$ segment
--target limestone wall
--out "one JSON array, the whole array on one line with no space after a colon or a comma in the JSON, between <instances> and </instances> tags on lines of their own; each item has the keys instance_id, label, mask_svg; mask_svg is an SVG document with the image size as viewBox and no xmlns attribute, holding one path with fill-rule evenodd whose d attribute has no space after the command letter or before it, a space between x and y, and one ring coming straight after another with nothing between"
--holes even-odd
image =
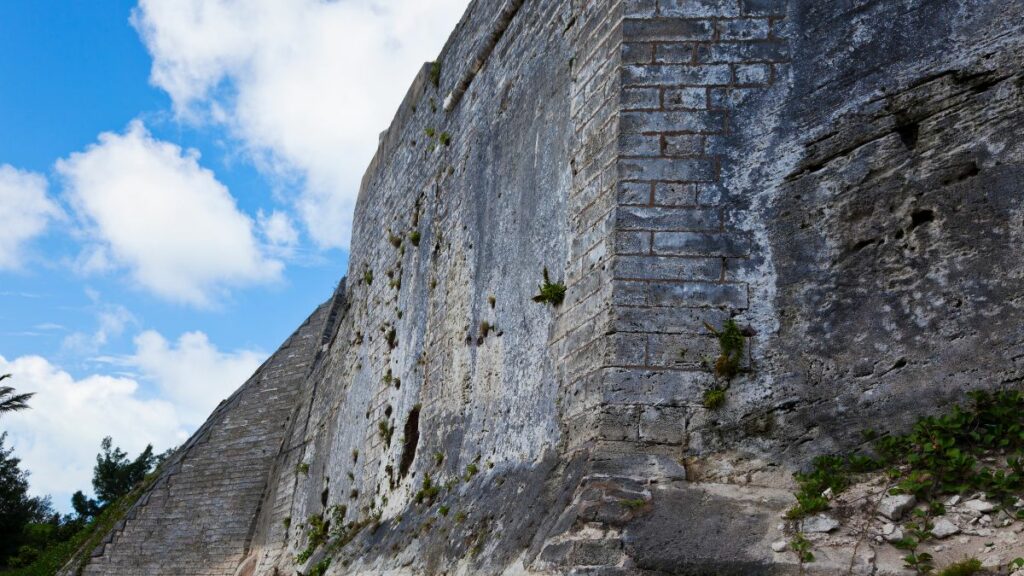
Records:
<instances>
[{"instance_id":1,"label":"limestone wall","mask_svg":"<svg viewBox=\"0 0 1024 576\"><path fill-rule=\"evenodd\" d=\"M329 561L328 574L550 573L603 574L796 574L795 559L772 553L781 514L791 504L791 474L817 455L855 447L866 428L892 433L978 388L1018 386L1024 376L1021 320L1024 268L1017 249L1024 235L1022 118L1024 7L1011 0L571 0L475 0L433 66L425 64L382 140L359 193L345 293L312 317L322 354L291 357L310 374L289 379L273 433L252 429L260 463L230 477L230 461L181 471L178 482L206 482L219 508L232 500L232 477L252 488L232 509L242 520L218 557L195 553L206 532L177 518L150 539L164 544L170 573L306 574ZM715 376L716 331L731 318L749 335L740 373L730 380ZM113 563L143 546L131 519L93 565L103 574L136 574L139 562ZM568 289L559 306L533 302L544 268ZM726 388L724 406L709 410L702 398L711 387ZM222 425L236 409L217 411L205 431L236 430ZM157 518L168 505L143 504L137 516ZM167 501L186 508L198 501L190 495ZM320 521L334 545L315 541Z\"/></svg>"}]
</instances>

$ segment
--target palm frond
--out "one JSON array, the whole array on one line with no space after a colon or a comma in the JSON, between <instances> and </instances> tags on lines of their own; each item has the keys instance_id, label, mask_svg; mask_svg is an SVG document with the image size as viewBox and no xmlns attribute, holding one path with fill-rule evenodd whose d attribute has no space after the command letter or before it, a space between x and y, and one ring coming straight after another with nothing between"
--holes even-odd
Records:
<instances>
[{"instance_id":1,"label":"palm frond","mask_svg":"<svg viewBox=\"0 0 1024 576\"><path fill-rule=\"evenodd\" d=\"M0 414L8 412L20 411L29 408L28 402L36 393L15 394L15 388L7 386L0 386ZM3 375L0 380L6 379L10 375Z\"/></svg>"}]
</instances>

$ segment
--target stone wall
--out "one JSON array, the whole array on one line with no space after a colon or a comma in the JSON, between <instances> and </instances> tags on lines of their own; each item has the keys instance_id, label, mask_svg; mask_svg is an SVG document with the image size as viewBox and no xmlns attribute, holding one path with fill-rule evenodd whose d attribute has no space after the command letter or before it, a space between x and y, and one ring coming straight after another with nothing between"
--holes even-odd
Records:
<instances>
[{"instance_id":1,"label":"stone wall","mask_svg":"<svg viewBox=\"0 0 1024 576\"><path fill-rule=\"evenodd\" d=\"M89 563L79 572L77 559L63 571L67 574L111 574L152 575L159 574L232 575L247 553L266 482L293 411L299 390L325 344L324 337L344 300L341 289L335 298L321 306L239 390L219 405L204 425L161 468L160 476L95 551L84 551Z\"/></svg>"},{"instance_id":2,"label":"stone wall","mask_svg":"<svg viewBox=\"0 0 1024 576\"><path fill-rule=\"evenodd\" d=\"M961 398L968 389L1018 386L1024 377L1023 264L1017 253L1024 231L1022 116L1024 7L1011 0L537 0L475 0L434 65L425 65L382 139L359 194L344 298L336 296L321 333L322 353L302 361L310 376L288 380L273 439L254 428L253 443L274 452L236 477L219 468L196 468L180 474L217 489L217 507L228 501L234 477L253 487L236 511L245 523L216 560L194 552L205 532L177 519L151 542L163 542L168 565L197 567L161 573L305 574L330 561L327 573L774 574L800 571L792 558L771 552L782 513L791 503L791 475L816 455L857 447L866 428L893 433ZM740 373L729 380L715 375L716 331L732 318L748 336ZM112 575L140 573L106 559L138 549L132 519L93 565ZM567 289L557 307L532 301L545 269ZM702 398L711 387L725 389L725 405L709 410ZM224 429L222 408L204 430ZM320 521L334 544L317 545Z\"/></svg>"}]
</instances>

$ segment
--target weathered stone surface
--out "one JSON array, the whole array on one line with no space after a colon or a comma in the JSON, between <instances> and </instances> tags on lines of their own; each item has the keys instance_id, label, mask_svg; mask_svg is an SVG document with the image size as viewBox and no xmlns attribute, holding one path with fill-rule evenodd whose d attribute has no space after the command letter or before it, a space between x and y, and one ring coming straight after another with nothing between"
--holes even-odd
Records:
<instances>
[{"instance_id":1,"label":"weathered stone surface","mask_svg":"<svg viewBox=\"0 0 1024 576\"><path fill-rule=\"evenodd\" d=\"M916 503L916 499L913 495L903 494L887 496L882 499L878 506L878 512L883 516L891 520L900 520Z\"/></svg>"},{"instance_id":2,"label":"weathered stone surface","mask_svg":"<svg viewBox=\"0 0 1024 576\"><path fill-rule=\"evenodd\" d=\"M223 405L85 569L95 574L291 575L309 542L309 518L330 519L336 544L328 574L552 573L585 574L797 574L792 552L772 553L790 486L772 479L806 468L812 457L860 445L862 431L903 432L918 418L963 400L966 390L1018 385L1024 378L1024 264L1018 249L1024 239L1024 105L1024 6L1012 0L918 0L823 2L812 0L475 0L443 51L436 86L427 65L416 78L364 179L356 212L346 288L306 329L316 346L283 348L271 363L288 373L252 379L238 394L274 388L274 398ZM732 317L749 331L748 352L720 410L707 410L701 401L707 388L726 385L709 369L720 350L712 332ZM872 569L873 551L839 551L807 570ZM567 290L558 307L532 302L544 269Z\"/></svg>"}]
</instances>

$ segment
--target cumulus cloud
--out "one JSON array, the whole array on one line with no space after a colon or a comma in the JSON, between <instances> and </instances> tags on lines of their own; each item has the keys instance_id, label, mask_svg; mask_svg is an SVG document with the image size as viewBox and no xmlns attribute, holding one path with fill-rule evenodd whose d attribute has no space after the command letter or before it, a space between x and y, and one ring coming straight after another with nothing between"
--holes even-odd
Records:
<instances>
[{"instance_id":1,"label":"cumulus cloud","mask_svg":"<svg viewBox=\"0 0 1024 576\"><path fill-rule=\"evenodd\" d=\"M47 179L40 174L19 170L7 164L0 166L0 220L3 224L0 228L0 270L20 268L23 264L26 243L43 232L50 220L59 217L61 213L59 209L47 196Z\"/></svg>"},{"instance_id":2,"label":"cumulus cloud","mask_svg":"<svg viewBox=\"0 0 1024 576\"><path fill-rule=\"evenodd\" d=\"M9 431L18 456L22 458L24 467L32 472L31 487L36 494L53 494L57 506L68 509L67 500L75 490L91 490L92 468L103 437L111 435L121 447L134 454L142 450L150 442L159 450L179 444L188 437L174 406L165 400L142 398L138 381L130 378L95 375L78 380L41 357L27 356L9 361L0 355L0 373L11 373L14 377L8 381L20 392L34 392L30 410L4 416L4 427Z\"/></svg>"},{"instance_id":3,"label":"cumulus cloud","mask_svg":"<svg viewBox=\"0 0 1024 576\"><path fill-rule=\"evenodd\" d=\"M152 82L169 94L180 117L199 123L210 122L224 125L245 145L259 169L298 190L291 199L310 236L322 247L346 247L350 239L352 214L361 177L377 145L377 134L387 126L422 62L433 60L466 7L469 0L345 0L141 0L131 19L153 57Z\"/></svg>"},{"instance_id":4,"label":"cumulus cloud","mask_svg":"<svg viewBox=\"0 0 1024 576\"><path fill-rule=\"evenodd\" d=\"M136 353L127 360L130 365L139 370L143 378L153 381L161 392L161 396L172 402L178 410L183 422L193 427L201 423L216 405L231 394L252 375L266 357L263 353L245 350L228 353L219 351L203 332L191 332L183 334L174 344L155 331L145 331L135 339Z\"/></svg>"},{"instance_id":5,"label":"cumulus cloud","mask_svg":"<svg viewBox=\"0 0 1024 576\"><path fill-rule=\"evenodd\" d=\"M257 221L262 235L268 248L277 256L290 257L299 241L299 236L290 217L285 212L275 211L268 215L261 210L257 215Z\"/></svg>"},{"instance_id":6,"label":"cumulus cloud","mask_svg":"<svg viewBox=\"0 0 1024 576\"><path fill-rule=\"evenodd\" d=\"M79 258L79 269L88 273L125 267L139 285L168 300L208 307L230 287L278 280L284 264L266 255L255 237L253 220L239 210L228 189L216 179L213 173L199 165L199 152L154 139L140 121L134 121L123 134L102 133L97 144L57 162L56 170L63 177L68 198L84 225L87 244Z\"/></svg>"},{"instance_id":7,"label":"cumulus cloud","mask_svg":"<svg viewBox=\"0 0 1024 576\"><path fill-rule=\"evenodd\" d=\"M248 350L222 352L201 332L185 333L173 344L156 332L146 331L136 338L134 355L107 359L120 375L92 375L79 379L38 356L25 356L9 361L0 355L0 373L14 375L8 382L20 393L34 392L30 410L4 416L3 424L26 468L32 472L31 485L35 494L52 494L58 508L68 509L68 499L75 490L91 490L92 468L103 437L112 436L116 444L134 455L150 443L158 452L181 444L206 418L219 403L246 381L265 358L264 354Z\"/></svg>"}]
</instances>

